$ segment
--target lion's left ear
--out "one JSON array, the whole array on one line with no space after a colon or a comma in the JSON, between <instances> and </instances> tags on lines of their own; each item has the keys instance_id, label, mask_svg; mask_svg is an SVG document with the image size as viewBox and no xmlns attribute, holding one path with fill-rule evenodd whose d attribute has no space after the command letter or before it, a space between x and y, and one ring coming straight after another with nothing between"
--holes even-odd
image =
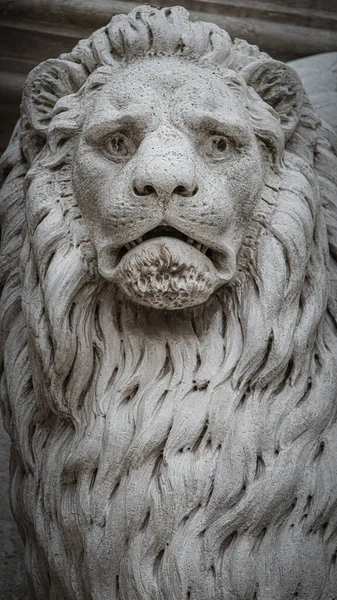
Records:
<instances>
[{"instance_id":1,"label":"lion's left ear","mask_svg":"<svg viewBox=\"0 0 337 600\"><path fill-rule=\"evenodd\" d=\"M292 68L285 64L271 59L271 60L253 62L245 67L241 73L244 77L248 85L254 88L264 102L268 104L275 110L279 117L286 141L290 138L294 131L300 118L304 94L303 86L299 76Z\"/></svg>"}]
</instances>

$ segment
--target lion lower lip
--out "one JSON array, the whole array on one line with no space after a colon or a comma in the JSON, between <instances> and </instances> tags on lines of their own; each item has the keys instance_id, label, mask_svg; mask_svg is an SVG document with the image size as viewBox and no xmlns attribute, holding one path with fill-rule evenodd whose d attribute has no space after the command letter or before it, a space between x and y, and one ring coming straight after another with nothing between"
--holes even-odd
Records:
<instances>
[{"instance_id":1,"label":"lion lower lip","mask_svg":"<svg viewBox=\"0 0 337 600\"><path fill-rule=\"evenodd\" d=\"M158 272L158 276L152 281L153 274L151 269L150 286L158 287L164 270L167 278L162 283L163 289L178 277L177 287L172 290L174 297L181 286L180 276L186 279L185 284L190 285L195 278L197 273L207 273L210 280L207 285L214 290L231 280L234 274L236 262L235 253L228 248L224 253L206 247L186 236L178 238L173 235L165 235L167 231L161 231L162 235L153 235L153 229L150 235L141 236L124 246L117 252L107 246L101 249L99 253L99 272L106 279L128 289L131 283L126 281L133 277L132 272L139 267L139 261L146 263L150 261ZM137 300L143 284L144 272L137 280ZM212 292L206 287L203 292L201 288L198 293L198 298ZM198 279L194 282L197 287L201 284ZM135 293L134 284L131 291L131 296ZM190 276L186 278L186 274L190 269ZM191 300L195 304L195 298Z\"/></svg>"},{"instance_id":2,"label":"lion lower lip","mask_svg":"<svg viewBox=\"0 0 337 600\"><path fill-rule=\"evenodd\" d=\"M194 239L174 228L169 226L158 226L121 247L116 256L115 269L127 253L145 242L159 238L168 238L175 239L179 242L183 242L195 248L209 259L216 269L220 281L227 282L232 278L235 267L235 261L231 255L229 248L223 252L209 247Z\"/></svg>"}]
</instances>

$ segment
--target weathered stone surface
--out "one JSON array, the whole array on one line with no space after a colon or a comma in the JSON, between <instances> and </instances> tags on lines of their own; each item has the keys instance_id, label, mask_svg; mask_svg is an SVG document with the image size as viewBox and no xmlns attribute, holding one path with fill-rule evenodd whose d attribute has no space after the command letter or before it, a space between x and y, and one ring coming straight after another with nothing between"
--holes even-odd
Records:
<instances>
[{"instance_id":1,"label":"weathered stone surface","mask_svg":"<svg viewBox=\"0 0 337 600\"><path fill-rule=\"evenodd\" d=\"M337 496L336 409L336 137L316 115L294 70L211 24L191 23L184 8L156 9L146 5L114 20L68 54L41 64L29 76L24 91L21 119L3 160L1 277L3 282L1 329L4 350L2 388L5 423L13 441L12 480L13 511L25 541L31 598L56 600L117 599L183 599L330 600L336 596Z\"/></svg>"}]
</instances>

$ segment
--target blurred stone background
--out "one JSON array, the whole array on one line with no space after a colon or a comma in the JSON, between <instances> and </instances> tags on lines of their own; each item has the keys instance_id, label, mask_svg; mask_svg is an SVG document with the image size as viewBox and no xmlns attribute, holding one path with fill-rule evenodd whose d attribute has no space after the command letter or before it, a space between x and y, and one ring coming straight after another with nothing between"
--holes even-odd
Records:
<instances>
[{"instance_id":1,"label":"blurred stone background","mask_svg":"<svg viewBox=\"0 0 337 600\"><path fill-rule=\"evenodd\" d=\"M6 147L15 124L18 118L22 85L29 71L41 61L71 50L78 40L89 36L93 31L106 24L114 14L126 13L141 3L124 0L0 0L0 154ZM210 2L203 0L165 0L164 6L183 5L189 10L193 19L213 22L226 29L233 38L238 37L246 39L279 60L288 61L315 54L337 50L337 0L214 0ZM8 479L9 439L0 424L0 600L26 600L27 596L24 568L23 547L11 515L8 498Z\"/></svg>"}]
</instances>

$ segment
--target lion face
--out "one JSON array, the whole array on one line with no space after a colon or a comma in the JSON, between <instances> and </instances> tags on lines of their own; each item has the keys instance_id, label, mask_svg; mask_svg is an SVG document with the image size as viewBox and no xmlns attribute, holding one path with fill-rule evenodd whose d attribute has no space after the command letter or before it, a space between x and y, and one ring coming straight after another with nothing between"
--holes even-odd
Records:
<instances>
[{"instance_id":1,"label":"lion face","mask_svg":"<svg viewBox=\"0 0 337 600\"><path fill-rule=\"evenodd\" d=\"M225 76L215 69L205 68L173 58L136 61L116 74L96 73L87 84L85 117L74 162L73 181L75 196L88 226L97 254L99 271L103 277L118 284L122 291L136 302L157 308L178 309L202 303L219 287L233 278L236 270L236 258L245 234L245 226L252 216L264 178L263 160L243 98L245 87L231 71Z\"/></svg>"}]
</instances>

